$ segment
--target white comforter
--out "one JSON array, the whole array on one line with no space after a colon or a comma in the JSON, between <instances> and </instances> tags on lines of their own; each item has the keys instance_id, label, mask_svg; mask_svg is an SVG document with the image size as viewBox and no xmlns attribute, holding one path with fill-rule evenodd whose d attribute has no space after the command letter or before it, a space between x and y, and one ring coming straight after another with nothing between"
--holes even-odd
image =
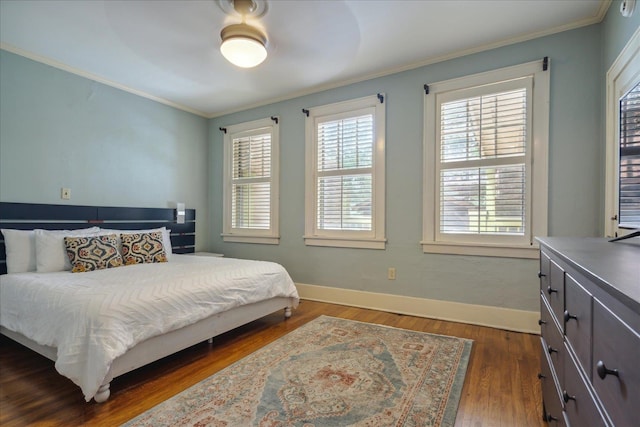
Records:
<instances>
[{"instance_id":1,"label":"white comforter","mask_svg":"<svg viewBox=\"0 0 640 427\"><path fill-rule=\"evenodd\" d=\"M293 297L296 305L299 298L294 283L284 268L276 263L223 258L188 256L173 256L168 263L135 265L84 273L57 272L53 273L20 273L0 276L0 325L12 331L20 333L40 344L57 348L56 370L80 386L87 402L93 397L107 374L113 360L143 340L196 322L211 315L239 306L275 297Z\"/></svg>"}]
</instances>

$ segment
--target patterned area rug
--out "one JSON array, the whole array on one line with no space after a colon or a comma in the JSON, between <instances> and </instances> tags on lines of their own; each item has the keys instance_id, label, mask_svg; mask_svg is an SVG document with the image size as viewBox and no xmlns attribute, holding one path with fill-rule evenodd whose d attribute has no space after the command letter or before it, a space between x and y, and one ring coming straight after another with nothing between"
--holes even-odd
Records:
<instances>
[{"instance_id":1,"label":"patterned area rug","mask_svg":"<svg viewBox=\"0 0 640 427\"><path fill-rule=\"evenodd\" d=\"M335 426L453 426L472 344L471 340L407 330L323 316L310 322L128 422L124 426L259 426L263 427L296 426L304 427Z\"/></svg>"}]
</instances>

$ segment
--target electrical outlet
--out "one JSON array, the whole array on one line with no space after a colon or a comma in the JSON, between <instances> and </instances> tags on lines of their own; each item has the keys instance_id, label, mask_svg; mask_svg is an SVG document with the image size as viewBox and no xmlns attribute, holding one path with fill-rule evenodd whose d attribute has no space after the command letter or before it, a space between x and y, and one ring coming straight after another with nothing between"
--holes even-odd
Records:
<instances>
[{"instance_id":1,"label":"electrical outlet","mask_svg":"<svg viewBox=\"0 0 640 427\"><path fill-rule=\"evenodd\" d=\"M62 188L61 191L61 198L67 200L71 199L71 189L69 188Z\"/></svg>"},{"instance_id":2,"label":"electrical outlet","mask_svg":"<svg viewBox=\"0 0 640 427\"><path fill-rule=\"evenodd\" d=\"M396 268L392 267L391 267L389 268L388 269L388 280L395 280L396 278Z\"/></svg>"}]
</instances>

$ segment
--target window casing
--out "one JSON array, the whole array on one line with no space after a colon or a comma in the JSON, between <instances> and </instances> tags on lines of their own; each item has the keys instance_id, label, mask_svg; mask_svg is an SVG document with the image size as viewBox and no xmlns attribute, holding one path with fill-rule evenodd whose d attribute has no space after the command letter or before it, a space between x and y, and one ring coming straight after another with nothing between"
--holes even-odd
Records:
<instances>
[{"instance_id":1,"label":"window casing","mask_svg":"<svg viewBox=\"0 0 640 427\"><path fill-rule=\"evenodd\" d=\"M385 153L385 107L380 95L363 98L309 109L309 113L306 123L305 238L306 245L380 249L385 248L385 199L385 176L384 171Z\"/></svg>"},{"instance_id":2,"label":"window casing","mask_svg":"<svg viewBox=\"0 0 640 427\"><path fill-rule=\"evenodd\" d=\"M606 159L605 206L605 234L610 237L620 237L640 228L640 33L636 32L607 73L606 116Z\"/></svg>"},{"instance_id":3,"label":"window casing","mask_svg":"<svg viewBox=\"0 0 640 427\"><path fill-rule=\"evenodd\" d=\"M279 153L279 125L270 118L229 126L224 137L224 192L223 241L229 242L279 244L278 206L279 196L279 169L278 165Z\"/></svg>"},{"instance_id":4,"label":"window casing","mask_svg":"<svg viewBox=\"0 0 640 427\"><path fill-rule=\"evenodd\" d=\"M549 72L543 70L542 61L520 65L429 85L429 93L424 96L424 149L423 252L531 258L538 257L535 236L547 235L547 171Z\"/></svg>"}]
</instances>

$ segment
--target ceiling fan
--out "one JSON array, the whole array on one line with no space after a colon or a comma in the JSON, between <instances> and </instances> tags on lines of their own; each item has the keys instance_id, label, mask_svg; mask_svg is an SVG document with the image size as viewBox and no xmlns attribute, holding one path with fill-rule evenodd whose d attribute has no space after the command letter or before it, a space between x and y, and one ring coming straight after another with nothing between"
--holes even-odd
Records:
<instances>
[{"instance_id":1,"label":"ceiling fan","mask_svg":"<svg viewBox=\"0 0 640 427\"><path fill-rule=\"evenodd\" d=\"M246 22L247 18L258 18L262 16L266 13L268 8L265 0L218 0L218 3L224 12L233 16L239 16L242 22L229 25L223 28L220 34L222 41L220 48L221 53L228 61L237 66L243 68L252 68L262 63L267 58L267 36L262 30Z\"/></svg>"}]
</instances>

